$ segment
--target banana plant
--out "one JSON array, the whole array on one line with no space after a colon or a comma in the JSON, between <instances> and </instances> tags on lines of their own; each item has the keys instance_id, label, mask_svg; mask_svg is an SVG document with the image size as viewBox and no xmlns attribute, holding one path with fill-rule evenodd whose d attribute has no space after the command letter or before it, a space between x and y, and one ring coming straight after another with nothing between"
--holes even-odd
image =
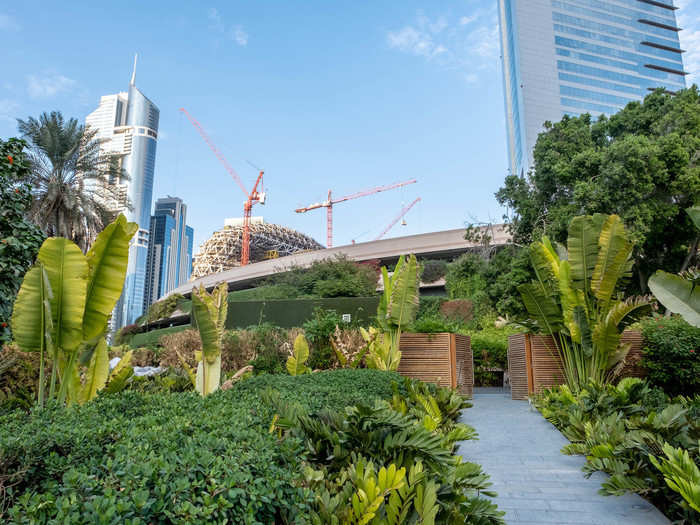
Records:
<instances>
[{"instance_id":1,"label":"banana plant","mask_svg":"<svg viewBox=\"0 0 700 525\"><path fill-rule=\"evenodd\" d=\"M681 315L691 326L700 327L700 268L692 268L676 276L659 269L649 280L648 285L655 297L670 311ZM700 230L700 204L686 210L698 230Z\"/></svg>"},{"instance_id":2,"label":"banana plant","mask_svg":"<svg viewBox=\"0 0 700 525\"><path fill-rule=\"evenodd\" d=\"M228 289L226 283L220 283L210 295L202 285L199 289L194 288L192 292L192 315L196 322L202 344L201 358L198 363L196 381L196 389L203 397L219 389L221 373L221 349L228 309Z\"/></svg>"},{"instance_id":3,"label":"banana plant","mask_svg":"<svg viewBox=\"0 0 700 525\"><path fill-rule=\"evenodd\" d=\"M529 323L538 331L553 337L561 354L565 381L576 392L590 379L602 382L612 379L619 370L630 347L621 343L622 330L650 308L650 299L646 297L623 298L620 291L621 284L631 273L631 255L633 246L618 215L577 216L571 221L568 232L567 247L555 247L547 237L530 245L529 254L537 279L518 288L530 318Z\"/></svg>"},{"instance_id":4,"label":"banana plant","mask_svg":"<svg viewBox=\"0 0 700 525\"><path fill-rule=\"evenodd\" d=\"M91 363L95 351L100 347L99 341L107 331L107 321L122 291L127 267L129 242L139 226L130 222L121 214L100 233L88 253L84 255L75 243L65 238L47 238L40 249L36 263L26 274L14 305L12 321L14 339L23 351L40 353L40 382L38 390L38 401L41 406L45 401L44 382L44 359L47 355L53 362L48 397L71 403L81 400L81 384L78 371L81 356L86 363ZM100 377L109 373L108 363L101 359L95 363L95 371ZM91 398L97 391L89 388Z\"/></svg>"},{"instance_id":5,"label":"banana plant","mask_svg":"<svg viewBox=\"0 0 700 525\"><path fill-rule=\"evenodd\" d=\"M309 357L309 347L305 338L301 333L295 338L292 355L288 359L286 363L286 367L290 375L294 376L311 373L311 369L305 364Z\"/></svg>"},{"instance_id":6,"label":"banana plant","mask_svg":"<svg viewBox=\"0 0 700 525\"><path fill-rule=\"evenodd\" d=\"M377 368L388 370L397 370L401 358L400 347L400 340L402 327L408 325L414 321L418 310L419 300L419 279L420 268L415 255L411 254L407 259L402 255L399 259L391 277L385 266L381 269L384 288L377 311L377 320L381 333L381 337L374 337L369 353L368 361L378 364Z\"/></svg>"}]
</instances>

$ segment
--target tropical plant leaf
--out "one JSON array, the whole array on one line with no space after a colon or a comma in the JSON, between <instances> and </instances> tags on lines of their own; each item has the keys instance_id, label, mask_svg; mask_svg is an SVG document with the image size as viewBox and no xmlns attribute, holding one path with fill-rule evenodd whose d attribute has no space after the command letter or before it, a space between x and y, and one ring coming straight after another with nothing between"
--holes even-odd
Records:
<instances>
[{"instance_id":1,"label":"tropical plant leaf","mask_svg":"<svg viewBox=\"0 0 700 525\"><path fill-rule=\"evenodd\" d=\"M83 403L96 397L98 391L104 388L107 382L109 375L109 359L107 343L102 337L97 344L94 350L86 371L86 382L82 386L78 398L78 403Z\"/></svg>"},{"instance_id":2,"label":"tropical plant leaf","mask_svg":"<svg viewBox=\"0 0 700 525\"><path fill-rule=\"evenodd\" d=\"M50 311L51 291L46 272L42 264L39 262L26 273L14 304L12 316L12 333L15 341L24 352L40 352L47 349L47 338L51 337L50 325L52 320Z\"/></svg>"},{"instance_id":3,"label":"tropical plant leaf","mask_svg":"<svg viewBox=\"0 0 700 525\"><path fill-rule=\"evenodd\" d=\"M120 214L117 219L107 226L97 237L87 255L89 270L86 295L86 301L83 322L83 338L87 340L94 338L104 332L107 321L114 307L122 292L128 261L129 243L138 228L138 224L127 222L125 216Z\"/></svg>"},{"instance_id":4,"label":"tropical plant leaf","mask_svg":"<svg viewBox=\"0 0 700 525\"><path fill-rule=\"evenodd\" d=\"M623 223L618 215L609 215L603 224L598 241L599 251L591 279L591 289L596 298L602 303L603 307L610 301L618 283L626 273L628 269L628 261L631 255L633 246L629 240Z\"/></svg>"},{"instance_id":5,"label":"tropical plant leaf","mask_svg":"<svg viewBox=\"0 0 700 525\"><path fill-rule=\"evenodd\" d=\"M419 266L415 255L411 254L404 263L398 264L392 277L392 286L390 299L387 311L387 318L392 325L399 327L409 324L414 321L418 310L419 302Z\"/></svg>"},{"instance_id":6,"label":"tropical plant leaf","mask_svg":"<svg viewBox=\"0 0 700 525\"><path fill-rule=\"evenodd\" d=\"M383 291L377 309L377 319L379 327L387 331L389 327L387 323L387 315L391 296L392 286L392 279L389 275L386 267L382 266L381 271L383 286ZM401 256L397 265L397 269L403 262L403 256Z\"/></svg>"},{"instance_id":7,"label":"tropical plant leaf","mask_svg":"<svg viewBox=\"0 0 700 525\"><path fill-rule=\"evenodd\" d=\"M299 334L294 341L293 355L289 357L286 363L286 367L290 375L295 376L311 372L310 368L305 364L309 357L309 349L308 344L305 338L302 334Z\"/></svg>"},{"instance_id":8,"label":"tropical plant leaf","mask_svg":"<svg viewBox=\"0 0 700 525\"><path fill-rule=\"evenodd\" d=\"M559 292L563 317L563 321L569 332L571 339L577 343L581 343L581 332L578 325L574 320L574 310L577 306L585 309L585 302L583 298L583 294L581 290L575 290L572 285L571 276L571 269L569 261L565 260L560 262L559 279Z\"/></svg>"},{"instance_id":9,"label":"tropical plant leaf","mask_svg":"<svg viewBox=\"0 0 700 525\"><path fill-rule=\"evenodd\" d=\"M573 287L585 291L589 289L589 282L595 268L599 248L598 241L602 217L578 216L573 218L569 226L567 243L568 255L571 266L571 272Z\"/></svg>"},{"instance_id":10,"label":"tropical plant leaf","mask_svg":"<svg viewBox=\"0 0 700 525\"><path fill-rule=\"evenodd\" d=\"M66 351L75 350L83 341L83 315L85 307L88 270L88 264L86 258L76 244L65 238L53 237L45 240L38 254L38 260L43 264L46 271L52 292L51 307L53 330L52 339L56 347Z\"/></svg>"},{"instance_id":11,"label":"tropical plant leaf","mask_svg":"<svg viewBox=\"0 0 700 525\"><path fill-rule=\"evenodd\" d=\"M563 326L563 318L561 310L554 297L544 292L541 287L534 283L526 283L517 287L522 297L526 308L529 314L537 323L541 330L550 335L560 331Z\"/></svg>"},{"instance_id":12,"label":"tropical plant leaf","mask_svg":"<svg viewBox=\"0 0 700 525\"><path fill-rule=\"evenodd\" d=\"M700 287L694 285L693 281L659 270L649 279L648 286L656 298L669 310L674 313L680 314L688 323L696 327L700 327Z\"/></svg>"},{"instance_id":13,"label":"tropical plant leaf","mask_svg":"<svg viewBox=\"0 0 700 525\"><path fill-rule=\"evenodd\" d=\"M686 209L686 211L690 217L694 224L697 229L700 230L700 205L696 205Z\"/></svg>"},{"instance_id":14,"label":"tropical plant leaf","mask_svg":"<svg viewBox=\"0 0 700 525\"><path fill-rule=\"evenodd\" d=\"M202 345L203 358L212 364L221 350L221 344L227 312L227 283L220 283L210 295L202 285L199 289L193 289L192 296L192 313L196 320Z\"/></svg>"}]
</instances>

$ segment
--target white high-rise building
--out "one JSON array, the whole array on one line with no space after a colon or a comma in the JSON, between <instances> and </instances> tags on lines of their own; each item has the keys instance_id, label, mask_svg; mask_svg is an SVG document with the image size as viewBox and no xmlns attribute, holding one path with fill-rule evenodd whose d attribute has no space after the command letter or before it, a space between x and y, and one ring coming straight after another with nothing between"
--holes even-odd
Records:
<instances>
[{"instance_id":1,"label":"white high-rise building","mask_svg":"<svg viewBox=\"0 0 700 525\"><path fill-rule=\"evenodd\" d=\"M615 113L632 101L639 101L653 89L662 88L672 92L685 88L685 74L673 0L498 0L510 173L518 175L526 174L533 164L532 151L545 121L557 122L567 115L576 116L585 112L595 116Z\"/></svg>"},{"instance_id":2,"label":"white high-rise building","mask_svg":"<svg viewBox=\"0 0 700 525\"><path fill-rule=\"evenodd\" d=\"M128 92L102 96L98 108L86 117L86 125L98 131L97 138L103 139L102 150L105 155L116 155L123 175L107 182L119 185L122 190L121 202L113 204L114 210L123 212L128 220L137 223L139 228L131 243L125 285L112 317L111 328L116 329L134 322L143 312L145 283L155 161L159 119L159 110L135 85L135 64ZM130 208L125 207L128 201Z\"/></svg>"}]
</instances>

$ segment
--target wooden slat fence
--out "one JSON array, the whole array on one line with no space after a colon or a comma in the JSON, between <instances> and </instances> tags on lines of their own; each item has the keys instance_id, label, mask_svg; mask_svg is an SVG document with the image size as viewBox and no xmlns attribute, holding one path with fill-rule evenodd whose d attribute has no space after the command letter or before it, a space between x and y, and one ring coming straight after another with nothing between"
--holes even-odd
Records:
<instances>
[{"instance_id":1,"label":"wooden slat fence","mask_svg":"<svg viewBox=\"0 0 700 525\"><path fill-rule=\"evenodd\" d=\"M561 358L554 340L549 336L530 334L517 334L509 337L508 356L508 362L512 399L525 400L532 394L540 393L543 389L562 384L564 380ZM625 364L619 377L643 377L647 374L641 365L643 339L641 333L636 331L625 331L622 335L622 342L631 345Z\"/></svg>"},{"instance_id":2,"label":"wooden slat fence","mask_svg":"<svg viewBox=\"0 0 700 525\"><path fill-rule=\"evenodd\" d=\"M456 389L461 393L470 397L473 393L473 359L469 337L460 334L446 333L427 334L415 333L405 333L401 335L400 348L402 356L398 371L402 375L426 382L436 383L440 386Z\"/></svg>"}]
</instances>

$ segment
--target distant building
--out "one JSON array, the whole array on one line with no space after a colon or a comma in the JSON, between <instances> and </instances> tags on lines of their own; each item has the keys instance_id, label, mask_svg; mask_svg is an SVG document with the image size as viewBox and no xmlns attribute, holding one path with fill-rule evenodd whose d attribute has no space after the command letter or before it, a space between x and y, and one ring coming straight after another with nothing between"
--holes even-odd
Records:
<instances>
[{"instance_id":1,"label":"distant building","mask_svg":"<svg viewBox=\"0 0 700 525\"><path fill-rule=\"evenodd\" d=\"M148 253L146 277L146 287L144 297L144 311L151 304L173 289L184 284L189 280L192 271L193 229L186 225L186 206L181 199L173 196L156 200L154 215L150 219L150 241Z\"/></svg>"},{"instance_id":2,"label":"distant building","mask_svg":"<svg viewBox=\"0 0 700 525\"><path fill-rule=\"evenodd\" d=\"M120 186L123 197L121 202L112 203L113 210L123 212L129 221L136 222L139 228L130 246L129 259L124 289L113 313L110 329L115 330L133 322L143 313L146 271L155 162L159 120L159 110L135 85L135 66L128 92L102 96L99 107L86 117L86 125L98 131L97 138L105 140L101 147L105 154L117 155L124 176L107 182ZM131 209L126 206L127 201Z\"/></svg>"},{"instance_id":3,"label":"distant building","mask_svg":"<svg viewBox=\"0 0 700 525\"><path fill-rule=\"evenodd\" d=\"M545 121L557 122L565 115L588 113L594 116L615 113L631 101L640 100L652 90L661 87L673 92L685 88L684 71L673 0L498 0L510 173L519 175L526 173L533 164L532 150Z\"/></svg>"}]
</instances>

